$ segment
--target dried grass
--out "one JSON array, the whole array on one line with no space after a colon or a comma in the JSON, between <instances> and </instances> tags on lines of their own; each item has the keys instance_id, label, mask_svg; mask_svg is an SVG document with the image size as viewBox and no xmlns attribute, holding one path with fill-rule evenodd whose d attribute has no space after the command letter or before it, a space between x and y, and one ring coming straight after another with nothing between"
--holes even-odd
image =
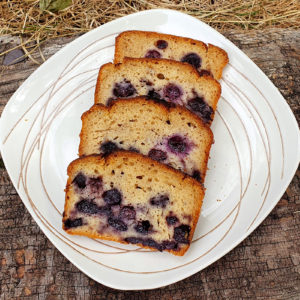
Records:
<instances>
[{"instance_id":1,"label":"dried grass","mask_svg":"<svg viewBox=\"0 0 300 300\"><path fill-rule=\"evenodd\" d=\"M232 29L240 28L245 30L252 29L261 29L269 27L294 28L300 28L300 0L294 0L197 0L179 0L175 1L165 0L160 1L156 0L142 0L136 1L126 0L97 0L85 1L73 0L73 4L69 7L57 13L39 10L39 0L30 0L8 1L2 0L0 3L0 35L9 34L20 36L21 40L21 45L27 55L30 57L30 53L36 50L42 42L57 37L78 35L117 18L135 12L156 8L162 8L175 9L186 13L193 16L219 30ZM0 56L6 53L3 51Z\"/></svg>"}]
</instances>

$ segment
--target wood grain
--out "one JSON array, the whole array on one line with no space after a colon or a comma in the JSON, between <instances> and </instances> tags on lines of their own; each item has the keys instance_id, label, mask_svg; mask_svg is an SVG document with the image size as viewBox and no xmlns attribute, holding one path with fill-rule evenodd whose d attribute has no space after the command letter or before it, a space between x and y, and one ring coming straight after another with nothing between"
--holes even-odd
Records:
<instances>
[{"instance_id":1,"label":"wood grain","mask_svg":"<svg viewBox=\"0 0 300 300\"><path fill-rule=\"evenodd\" d=\"M261 225L253 233L231 252L204 270L182 281L163 288L147 291L119 291L108 288L88 278L59 253L44 235L26 210L10 181L2 161L0 161L0 291L1 299L232 299L300 299L300 169L295 175L290 185L276 207ZM239 47L262 69L284 96L294 113L299 125L300 119L300 30L272 30L243 32L233 31L223 33ZM11 66L2 66L3 57L0 57L0 113L9 99L9 98L22 83L38 66L29 59ZM71 38L61 38L43 45L42 50L47 59L71 40ZM19 43L16 37L0 37L0 53ZM37 51L32 57L40 61L42 60Z\"/></svg>"}]
</instances>

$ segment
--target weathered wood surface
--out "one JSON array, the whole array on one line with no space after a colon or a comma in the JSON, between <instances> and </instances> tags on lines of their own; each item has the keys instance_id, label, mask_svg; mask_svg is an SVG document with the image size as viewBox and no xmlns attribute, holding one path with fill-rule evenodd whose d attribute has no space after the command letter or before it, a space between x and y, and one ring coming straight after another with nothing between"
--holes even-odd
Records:
<instances>
[{"instance_id":1,"label":"weathered wood surface","mask_svg":"<svg viewBox=\"0 0 300 300\"><path fill-rule=\"evenodd\" d=\"M224 257L202 271L178 283L159 289L148 291L119 291L108 288L90 279L82 273L57 251L40 230L25 208L10 181L2 162L0 168L0 267L1 299L179 299L300 299L300 171L298 170L286 192L276 207L261 225L237 247ZM261 68L280 90L295 114L299 125L300 117L300 30L276 30L245 32L230 31L223 33L237 45ZM38 67L30 59L5 68L0 57L0 113L15 90ZM64 38L53 41L43 46L43 53L47 59L65 44L73 40ZM17 39L2 37L0 41L0 53L15 45ZM35 53L34 58L39 59L39 55Z\"/></svg>"}]
</instances>

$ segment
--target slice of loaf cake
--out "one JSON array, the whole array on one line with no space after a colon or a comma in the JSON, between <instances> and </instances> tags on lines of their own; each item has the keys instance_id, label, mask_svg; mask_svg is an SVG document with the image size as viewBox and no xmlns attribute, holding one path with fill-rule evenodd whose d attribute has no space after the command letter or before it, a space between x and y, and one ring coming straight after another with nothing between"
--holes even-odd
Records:
<instances>
[{"instance_id":1,"label":"slice of loaf cake","mask_svg":"<svg viewBox=\"0 0 300 300\"><path fill-rule=\"evenodd\" d=\"M112 100L118 98L128 98L136 96L146 96L184 106L200 117L205 123L210 124L213 118L221 92L220 84L216 80L209 76L200 76L198 72L190 64L164 59L138 58L125 58L121 64L115 64L110 63L103 65L100 69L97 81L95 96L95 103L100 103L107 105Z\"/></svg>"},{"instance_id":2,"label":"slice of loaf cake","mask_svg":"<svg viewBox=\"0 0 300 300\"><path fill-rule=\"evenodd\" d=\"M167 106L161 103L141 97L133 99L124 99L113 101L108 107L100 104L95 105L88 111L82 115L82 128L80 136L79 156L84 156L92 154L108 154L118 149L122 149L140 153L188 174L201 182L204 181L209 153L213 139L212 131L195 115L183 107L179 106Z\"/></svg>"},{"instance_id":3,"label":"slice of loaf cake","mask_svg":"<svg viewBox=\"0 0 300 300\"><path fill-rule=\"evenodd\" d=\"M73 161L68 168L68 179L66 189L66 197L63 218L63 229L70 234L81 235L124 243L134 244L143 247L161 251L165 250L177 255L181 256L186 252L190 245L200 212L204 191L200 183L188 176L140 154L126 151L118 151L103 157L99 155L86 156Z\"/></svg>"},{"instance_id":4,"label":"slice of loaf cake","mask_svg":"<svg viewBox=\"0 0 300 300\"><path fill-rule=\"evenodd\" d=\"M171 59L183 62L187 62L196 68L200 74L211 74L216 79L220 79L222 76L222 72L228 61L228 55L224 50L216 46L192 39L188 38L154 32L138 31L125 31L116 38L114 63L119 63L123 61L124 57L144 58L162 58Z\"/></svg>"}]
</instances>

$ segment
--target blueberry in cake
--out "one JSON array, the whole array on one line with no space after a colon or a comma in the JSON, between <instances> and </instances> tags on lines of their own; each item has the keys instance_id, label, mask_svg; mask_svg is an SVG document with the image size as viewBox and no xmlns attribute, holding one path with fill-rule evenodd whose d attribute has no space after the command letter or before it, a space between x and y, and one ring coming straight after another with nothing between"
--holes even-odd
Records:
<instances>
[{"instance_id":1,"label":"blueberry in cake","mask_svg":"<svg viewBox=\"0 0 300 300\"><path fill-rule=\"evenodd\" d=\"M180 105L185 107L202 119L204 123L210 124L212 122L217 105L221 92L220 84L216 80L209 76L200 76L196 69L189 64L165 59L139 58L125 58L122 63L115 65L111 63L106 64L101 67L98 76L95 94L95 103L100 103L107 105L112 100L119 98L130 98L138 96L145 96L158 101L165 101L176 105Z\"/></svg>"},{"instance_id":2,"label":"blueberry in cake","mask_svg":"<svg viewBox=\"0 0 300 300\"><path fill-rule=\"evenodd\" d=\"M200 75L208 74L213 76L216 80L222 78L222 72L228 61L228 55L224 50L216 46L210 44L206 44L200 41L188 38L154 32L140 31L125 31L116 37L114 63L119 63L123 61L124 57L143 58L157 58L170 59L189 63L197 69Z\"/></svg>"},{"instance_id":3,"label":"blueberry in cake","mask_svg":"<svg viewBox=\"0 0 300 300\"><path fill-rule=\"evenodd\" d=\"M125 151L117 151L106 156L92 155L80 158L72 162L68 168L68 178L66 190L65 206L63 216L63 229L70 234L81 235L124 243L135 244L142 247L162 251L167 251L175 255L182 256L190 246L201 208L204 192L201 184L191 177L142 155L137 153Z\"/></svg>"},{"instance_id":4,"label":"blueberry in cake","mask_svg":"<svg viewBox=\"0 0 300 300\"><path fill-rule=\"evenodd\" d=\"M82 115L82 128L80 136L79 156L84 156L92 154L101 154L106 155L120 149L138 152L151 158L188 174L201 182L204 181L210 149L213 141L213 135L211 130L196 116L188 110L180 106L167 106L162 103L140 97L132 99L121 99L116 101L112 101L109 107L99 104L95 105L88 111Z\"/></svg>"}]
</instances>

